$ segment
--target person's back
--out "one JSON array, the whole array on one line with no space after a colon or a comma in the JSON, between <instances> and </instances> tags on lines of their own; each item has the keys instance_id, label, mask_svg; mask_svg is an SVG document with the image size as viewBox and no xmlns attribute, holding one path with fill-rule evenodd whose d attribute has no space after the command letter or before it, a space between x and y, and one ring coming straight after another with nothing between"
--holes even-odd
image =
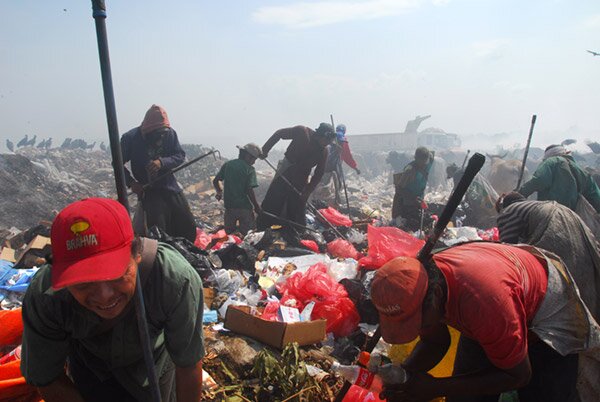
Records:
<instances>
[{"instance_id":1,"label":"person's back","mask_svg":"<svg viewBox=\"0 0 600 402\"><path fill-rule=\"evenodd\" d=\"M579 167L573 158L562 146L555 145L547 147L544 160L538 167L534 173L532 179L522 185L518 192L527 197L536 191L538 194L537 201L556 201L572 210L576 210L580 194L587 200L598 213L600 213L600 190L590 175Z\"/></svg>"},{"instance_id":2,"label":"person's back","mask_svg":"<svg viewBox=\"0 0 600 402\"><path fill-rule=\"evenodd\" d=\"M559 256L566 264L580 290L582 298L594 316L600 320L600 304L597 299L597 289L600 289L600 255L598 247L598 240L577 214L570 209L554 201L530 201L519 199L519 193L510 193L504 197L503 208L497 218L500 240L509 243L526 243L549 251Z\"/></svg>"}]
</instances>

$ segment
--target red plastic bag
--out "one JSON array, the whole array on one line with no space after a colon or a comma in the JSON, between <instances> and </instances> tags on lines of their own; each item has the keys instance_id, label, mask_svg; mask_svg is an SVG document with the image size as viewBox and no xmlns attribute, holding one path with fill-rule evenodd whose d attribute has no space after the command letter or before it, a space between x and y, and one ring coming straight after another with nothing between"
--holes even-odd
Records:
<instances>
[{"instance_id":1,"label":"red plastic bag","mask_svg":"<svg viewBox=\"0 0 600 402\"><path fill-rule=\"evenodd\" d=\"M499 232L497 227L493 227L484 231L482 230L478 230L478 235L480 236L482 240L489 241L499 241Z\"/></svg>"},{"instance_id":2,"label":"red plastic bag","mask_svg":"<svg viewBox=\"0 0 600 402\"><path fill-rule=\"evenodd\" d=\"M204 250L210 243L212 239L211 236L206 233L201 229L200 228L196 228L196 238L194 244L197 247Z\"/></svg>"},{"instance_id":3,"label":"red plastic bag","mask_svg":"<svg viewBox=\"0 0 600 402\"><path fill-rule=\"evenodd\" d=\"M305 247L310 250L316 252L314 253L319 253L319 248L316 242L312 240L301 240L300 243Z\"/></svg>"},{"instance_id":4,"label":"red plastic bag","mask_svg":"<svg viewBox=\"0 0 600 402\"><path fill-rule=\"evenodd\" d=\"M352 222L350 218L331 207L324 209L320 209L319 211L327 221L336 226L343 226L350 227L352 226Z\"/></svg>"},{"instance_id":5,"label":"red plastic bag","mask_svg":"<svg viewBox=\"0 0 600 402\"><path fill-rule=\"evenodd\" d=\"M387 262L396 257L403 256L415 257L425 242L412 236L408 233L394 227L376 227L369 225L367 233L368 237L368 255L359 260L359 265L368 269L377 269Z\"/></svg>"},{"instance_id":6,"label":"red plastic bag","mask_svg":"<svg viewBox=\"0 0 600 402\"><path fill-rule=\"evenodd\" d=\"M308 269L306 273L297 273L291 276L284 284L279 287L279 291L283 294L282 303L285 298L297 300L301 305L299 309L311 301L315 302L312 314L312 319L327 319L326 332L332 332L337 337L347 336L357 328L360 318L355 306L349 298L345 288L327 274L327 267L322 263L318 263Z\"/></svg>"},{"instance_id":7,"label":"red plastic bag","mask_svg":"<svg viewBox=\"0 0 600 402\"><path fill-rule=\"evenodd\" d=\"M265 307L262 313L261 318L267 320L273 321L277 321L277 317L279 308L280 307L280 303L276 301L270 301Z\"/></svg>"},{"instance_id":8,"label":"red plastic bag","mask_svg":"<svg viewBox=\"0 0 600 402\"><path fill-rule=\"evenodd\" d=\"M327 250L329 254L337 258L352 258L356 260L360 259L360 254L350 242L344 239L336 239L327 244Z\"/></svg>"}]
</instances>

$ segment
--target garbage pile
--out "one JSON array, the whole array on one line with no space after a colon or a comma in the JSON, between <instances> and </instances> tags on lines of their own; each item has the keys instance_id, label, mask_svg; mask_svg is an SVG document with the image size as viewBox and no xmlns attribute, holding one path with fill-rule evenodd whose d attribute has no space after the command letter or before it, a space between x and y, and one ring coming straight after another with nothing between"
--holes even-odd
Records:
<instances>
[{"instance_id":1,"label":"garbage pile","mask_svg":"<svg viewBox=\"0 0 600 402\"><path fill-rule=\"evenodd\" d=\"M116 198L114 179L110 156L107 152L96 150L88 151L81 149L55 148L49 149L26 147L18 149L16 154L0 154L0 211L0 241L4 240L10 230L24 230L44 220L51 221L57 212L70 203L86 197L105 197ZM176 175L177 179L183 187L193 212L200 222L222 221L222 208L213 197L212 178L225 160L206 157ZM189 160L210 150L200 145L183 145ZM130 197L131 205L135 207L135 197Z\"/></svg>"},{"instance_id":2,"label":"garbage pile","mask_svg":"<svg viewBox=\"0 0 600 402\"><path fill-rule=\"evenodd\" d=\"M334 373L335 364L348 365L355 361L368 336L373 334L379 317L370 299L370 284L376 269L396 256L415 256L424 243L417 233L409 233L391 225L382 215L374 219L374 210L362 212L358 207L350 215L331 207L322 207L319 216L307 214L309 232L301 232L289 227L273 226L263 232L250 232L244 237L226 233L219 229L198 228L195 242L180 238L174 238L153 227L148 236L172 245L188 260L203 280L205 308L203 321L206 355L204 362L204 401L273 401L334 400L343 383L343 377ZM49 251L49 222L21 231L14 231L4 240L0 262L0 309L6 311L19 309L28 284ZM484 238L497 240L497 230L483 231L467 227L449 228L443 240L445 244ZM376 195L371 198L363 189L352 193L357 198L365 196L368 201L379 200L384 203L384 198ZM388 354L390 346L381 341L376 350ZM4 348L1 352L6 355L15 349Z\"/></svg>"}]
</instances>

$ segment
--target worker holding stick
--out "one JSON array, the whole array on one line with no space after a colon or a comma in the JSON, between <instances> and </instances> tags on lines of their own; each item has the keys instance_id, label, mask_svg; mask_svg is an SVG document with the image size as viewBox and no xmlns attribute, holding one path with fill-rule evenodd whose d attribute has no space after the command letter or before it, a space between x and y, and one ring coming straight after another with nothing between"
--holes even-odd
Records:
<instances>
[{"instance_id":1,"label":"worker holding stick","mask_svg":"<svg viewBox=\"0 0 600 402\"><path fill-rule=\"evenodd\" d=\"M332 142L336 135L332 125L322 122L316 131L304 126L298 126L277 130L263 146L261 158L266 158L274 145L282 139L292 140L285 153L285 157L280 163L275 177L271 183L263 201L261 207L266 212L294 222L301 225L305 225L306 202L323 176L327 160L327 146ZM263 230L267 227L277 222L277 220L266 214L258 216L257 225L258 230ZM314 166L315 170L309 182L308 179Z\"/></svg>"},{"instance_id":2,"label":"worker holding stick","mask_svg":"<svg viewBox=\"0 0 600 402\"><path fill-rule=\"evenodd\" d=\"M182 189L177 182L173 174L164 174L182 164L185 160L185 152L180 146L176 132L172 129L166 112L161 106L152 105L146 113L141 125L125 133L121 139L121 146L124 163L131 162L131 173L125 167L125 176L126 184L135 193L141 201L146 220L146 227L156 226L171 236L183 237L193 242L196 236L196 228L195 221ZM143 187L152 181L150 188ZM153 181L160 176L159 180Z\"/></svg>"}]
</instances>

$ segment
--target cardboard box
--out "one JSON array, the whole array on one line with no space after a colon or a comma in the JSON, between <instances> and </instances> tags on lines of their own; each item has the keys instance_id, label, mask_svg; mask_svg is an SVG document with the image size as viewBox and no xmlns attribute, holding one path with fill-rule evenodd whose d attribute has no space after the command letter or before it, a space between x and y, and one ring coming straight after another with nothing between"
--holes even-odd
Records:
<instances>
[{"instance_id":1,"label":"cardboard box","mask_svg":"<svg viewBox=\"0 0 600 402\"><path fill-rule=\"evenodd\" d=\"M308 345L323 341L326 335L326 320L321 319L307 322L286 323L266 320L251 314L251 308L247 306L229 306L226 313L225 322L225 328L237 333L248 336L270 346L281 349L289 343L296 342L301 346Z\"/></svg>"},{"instance_id":2,"label":"cardboard box","mask_svg":"<svg viewBox=\"0 0 600 402\"><path fill-rule=\"evenodd\" d=\"M19 255L15 264L14 268L18 269L29 268L43 264L45 255L51 252L51 242L50 238L38 234Z\"/></svg>"},{"instance_id":3,"label":"cardboard box","mask_svg":"<svg viewBox=\"0 0 600 402\"><path fill-rule=\"evenodd\" d=\"M15 250L11 248L7 247L3 247L1 250L0 255L0 260L5 260L14 263L16 262L15 257Z\"/></svg>"}]
</instances>

